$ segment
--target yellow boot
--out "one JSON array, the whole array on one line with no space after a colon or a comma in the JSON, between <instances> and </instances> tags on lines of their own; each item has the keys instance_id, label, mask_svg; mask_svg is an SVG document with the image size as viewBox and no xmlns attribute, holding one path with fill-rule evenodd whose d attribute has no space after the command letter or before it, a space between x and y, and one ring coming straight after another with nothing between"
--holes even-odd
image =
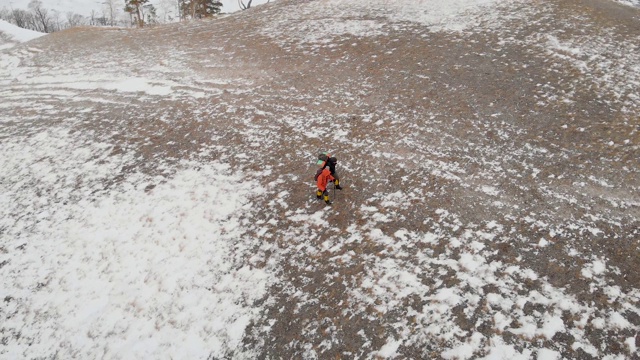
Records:
<instances>
[{"instance_id":1,"label":"yellow boot","mask_svg":"<svg viewBox=\"0 0 640 360\"><path fill-rule=\"evenodd\" d=\"M323 192L321 190L317 190L316 195L317 195L317 199L321 199L322 197Z\"/></svg>"}]
</instances>

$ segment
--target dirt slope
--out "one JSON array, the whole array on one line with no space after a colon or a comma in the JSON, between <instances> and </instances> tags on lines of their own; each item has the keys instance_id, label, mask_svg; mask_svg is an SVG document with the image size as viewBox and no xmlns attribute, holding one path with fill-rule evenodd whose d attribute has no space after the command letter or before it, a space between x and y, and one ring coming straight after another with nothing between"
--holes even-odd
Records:
<instances>
[{"instance_id":1,"label":"dirt slope","mask_svg":"<svg viewBox=\"0 0 640 360\"><path fill-rule=\"evenodd\" d=\"M115 188L134 170L158 177L149 190L172 174L171 168L185 159L221 160L265 184L259 214L248 220L258 225L247 234L273 246L245 262L257 267L280 263L280 278L262 304L268 310L248 328L241 349L231 350L224 357L243 357L244 351L253 350L258 358L369 358L392 353L406 359L475 358L496 354L502 343L526 359L547 348L568 359L631 358L638 355L628 341L640 328L638 302L640 279L640 178L638 171L640 148L640 11L611 2L584 0L512 2L461 31L440 31L416 22L386 20L381 12L350 13L349 7L322 14L312 11L321 1L281 1L220 19L139 30L76 29L47 36L23 47L22 65L38 72L16 73L3 94L25 100L3 109L0 138L31 136L51 126L60 126L113 145L112 154L131 153L133 158L95 194ZM312 159L319 149L336 152L345 190L337 193L330 209L314 198ZM126 92L107 86L65 87L61 79L80 75L100 85L112 74L148 79L154 91ZM357 22L355 30L332 32L321 25ZM33 89L68 90L47 96ZM464 356L463 344L473 350Z\"/></svg>"}]
</instances>

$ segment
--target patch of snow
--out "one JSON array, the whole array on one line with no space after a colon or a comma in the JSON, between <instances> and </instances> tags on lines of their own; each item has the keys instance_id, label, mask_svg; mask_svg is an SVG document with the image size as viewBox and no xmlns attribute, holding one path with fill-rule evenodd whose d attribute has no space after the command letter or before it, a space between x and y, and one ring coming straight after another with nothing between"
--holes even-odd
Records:
<instances>
[{"instance_id":1,"label":"patch of snow","mask_svg":"<svg viewBox=\"0 0 640 360\"><path fill-rule=\"evenodd\" d=\"M628 348L630 353L633 354L638 350L636 344L636 338L632 336L633 337L630 337L625 340L625 344L626 344Z\"/></svg>"},{"instance_id":2,"label":"patch of snow","mask_svg":"<svg viewBox=\"0 0 640 360\"><path fill-rule=\"evenodd\" d=\"M521 352L517 350L514 346L507 344L498 336L495 336L490 339L490 349L488 355L479 359L486 360L529 360L532 353L532 350L525 349Z\"/></svg>"},{"instance_id":3,"label":"patch of snow","mask_svg":"<svg viewBox=\"0 0 640 360\"><path fill-rule=\"evenodd\" d=\"M631 323L623 316L618 312L616 311L611 311L608 321L608 322L613 328L620 329L625 329L631 327Z\"/></svg>"},{"instance_id":4,"label":"patch of snow","mask_svg":"<svg viewBox=\"0 0 640 360\"><path fill-rule=\"evenodd\" d=\"M480 347L482 343L485 338L481 333L475 332L467 341L453 348L444 351L441 355L444 359L467 359L472 358L474 354Z\"/></svg>"},{"instance_id":5,"label":"patch of snow","mask_svg":"<svg viewBox=\"0 0 640 360\"><path fill-rule=\"evenodd\" d=\"M500 192L495 187L489 186L482 186L481 190L485 193L492 196L498 196Z\"/></svg>"},{"instance_id":6,"label":"patch of snow","mask_svg":"<svg viewBox=\"0 0 640 360\"><path fill-rule=\"evenodd\" d=\"M612 0L621 4L628 5L626 6L640 7L640 0Z\"/></svg>"},{"instance_id":7,"label":"patch of snow","mask_svg":"<svg viewBox=\"0 0 640 360\"><path fill-rule=\"evenodd\" d=\"M593 274L598 275L602 275L606 270L606 266L603 260L596 260L591 264Z\"/></svg>"},{"instance_id":8,"label":"patch of snow","mask_svg":"<svg viewBox=\"0 0 640 360\"><path fill-rule=\"evenodd\" d=\"M592 345L587 343L583 343L578 341L576 341L571 346L573 350L583 349L584 351L594 357L598 357L599 354L597 349Z\"/></svg>"},{"instance_id":9,"label":"patch of snow","mask_svg":"<svg viewBox=\"0 0 640 360\"><path fill-rule=\"evenodd\" d=\"M24 247L3 267L2 292L10 295L13 308L11 317L3 317L3 329L20 331L21 337L3 348L8 357L47 357L54 353L64 357L79 356L90 358L98 356L119 357L124 353L137 358L179 357L204 358L214 354L217 358L238 350L248 324L261 313L253 304L264 297L272 277L266 269L237 264L238 255L253 253L256 242L245 236L246 229L240 226L241 216L251 211L250 198L258 194L259 185L221 163L199 164L184 161L173 176L151 188L146 186L155 179L137 173L129 174L122 183L109 192L101 191L103 181L112 177L131 159L128 155L110 156L111 146L74 137L66 131L53 129L28 138L5 139L0 145L0 165L4 170L0 175L2 218L0 228L6 229L4 246L12 249Z\"/></svg>"},{"instance_id":10,"label":"patch of snow","mask_svg":"<svg viewBox=\"0 0 640 360\"><path fill-rule=\"evenodd\" d=\"M519 0L506 1L502 0L401 0L396 1L380 0L358 0L345 2L341 0L323 0L292 5L285 11L281 11L264 18L264 28L262 32L276 38L288 41L294 38L299 42L317 44L327 43L336 37L348 35L356 37L373 37L389 33L389 24L416 23L436 32L445 31L459 32L476 26L497 27L501 19L500 7L518 3Z\"/></svg>"},{"instance_id":11,"label":"patch of snow","mask_svg":"<svg viewBox=\"0 0 640 360\"><path fill-rule=\"evenodd\" d=\"M543 324L542 328L539 333L544 336L550 341L556 333L565 331L565 326L563 320L558 316L554 316L546 319Z\"/></svg>"},{"instance_id":12,"label":"patch of snow","mask_svg":"<svg viewBox=\"0 0 640 360\"><path fill-rule=\"evenodd\" d=\"M8 37L18 42L26 42L43 36L47 34L21 28L5 21L0 19L0 33L2 33Z\"/></svg>"},{"instance_id":13,"label":"patch of snow","mask_svg":"<svg viewBox=\"0 0 640 360\"><path fill-rule=\"evenodd\" d=\"M561 359L561 354L558 352L554 350L543 348L537 350L537 360L557 360Z\"/></svg>"},{"instance_id":14,"label":"patch of snow","mask_svg":"<svg viewBox=\"0 0 640 360\"><path fill-rule=\"evenodd\" d=\"M397 350L401 344L401 341L398 341L392 338L389 338L386 343L387 344L383 345L381 349L377 351L376 355L383 358L392 358L396 356L397 356Z\"/></svg>"}]
</instances>

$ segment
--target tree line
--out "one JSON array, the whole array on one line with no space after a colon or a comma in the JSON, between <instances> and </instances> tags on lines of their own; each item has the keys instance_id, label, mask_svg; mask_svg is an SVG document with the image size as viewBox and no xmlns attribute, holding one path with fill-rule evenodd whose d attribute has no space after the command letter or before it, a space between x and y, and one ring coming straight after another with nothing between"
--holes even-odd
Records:
<instances>
[{"instance_id":1,"label":"tree line","mask_svg":"<svg viewBox=\"0 0 640 360\"><path fill-rule=\"evenodd\" d=\"M104 0L102 9L98 11L92 11L90 15L86 16L71 12L62 13L58 11L46 9L40 0L30 0L27 9L10 9L4 8L0 9L0 18L19 27L45 33L49 33L79 26L119 26L126 27L133 26L142 27L155 24L172 22L182 20L210 18L220 14L222 9L222 3L218 0L156 0L157 6L150 4L148 0ZM246 11L251 5L252 0L246 3L242 0L238 0L241 9Z\"/></svg>"},{"instance_id":2,"label":"tree line","mask_svg":"<svg viewBox=\"0 0 640 360\"><path fill-rule=\"evenodd\" d=\"M182 20L193 19L199 19L211 17L221 13L222 3L217 0L177 0L178 19ZM157 18L155 7L149 3L149 0L125 0L125 12L129 14L132 24L136 24L138 27L142 27L146 24L151 23Z\"/></svg>"},{"instance_id":3,"label":"tree line","mask_svg":"<svg viewBox=\"0 0 640 360\"><path fill-rule=\"evenodd\" d=\"M28 5L28 9L10 9L4 8L0 9L0 19L1 19L22 28L45 33L49 33L80 25L87 25L88 23L84 16L70 12L63 14L58 11L50 11L43 7L39 0L32 0ZM99 19L92 19L97 26L99 23Z\"/></svg>"}]
</instances>

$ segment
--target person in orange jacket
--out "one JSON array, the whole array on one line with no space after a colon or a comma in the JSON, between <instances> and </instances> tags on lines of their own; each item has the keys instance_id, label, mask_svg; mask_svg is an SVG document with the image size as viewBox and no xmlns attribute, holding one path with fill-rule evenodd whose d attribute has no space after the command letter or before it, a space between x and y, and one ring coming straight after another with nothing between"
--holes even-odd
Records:
<instances>
[{"instance_id":1,"label":"person in orange jacket","mask_svg":"<svg viewBox=\"0 0 640 360\"><path fill-rule=\"evenodd\" d=\"M316 171L315 179L317 183L317 190L316 194L318 199L320 199L324 196L324 201L329 205L331 204L327 188L328 182L333 182L335 189L342 190L342 188L339 184L339 178L335 168L338 160L327 153L321 153L318 158L319 159L318 164L320 165L317 172Z\"/></svg>"},{"instance_id":2,"label":"person in orange jacket","mask_svg":"<svg viewBox=\"0 0 640 360\"><path fill-rule=\"evenodd\" d=\"M319 161L318 162L321 166L321 168L328 167L330 171L331 175L334 179L333 181L335 186L335 190L342 190L342 187L340 185L340 179L336 170L337 159L334 155L332 158L331 154L323 153L318 156Z\"/></svg>"},{"instance_id":3,"label":"person in orange jacket","mask_svg":"<svg viewBox=\"0 0 640 360\"><path fill-rule=\"evenodd\" d=\"M329 181L334 181L335 179L331 174L329 167L320 167L315 177L317 182L317 190L316 194L318 199L321 199L324 194L324 200L327 205L331 205L331 201L329 199L329 194L327 190L327 186Z\"/></svg>"}]
</instances>

